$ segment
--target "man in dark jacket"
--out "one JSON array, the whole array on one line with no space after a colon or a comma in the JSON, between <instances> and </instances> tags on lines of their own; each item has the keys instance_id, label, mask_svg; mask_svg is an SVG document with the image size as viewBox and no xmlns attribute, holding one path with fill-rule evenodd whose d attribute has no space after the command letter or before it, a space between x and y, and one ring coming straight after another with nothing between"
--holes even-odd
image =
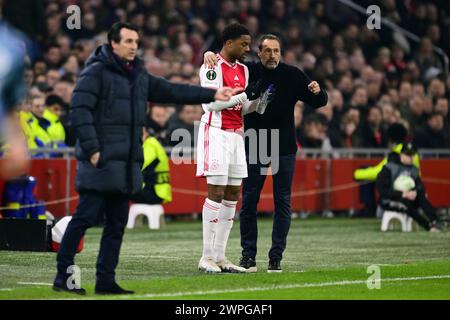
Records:
<instances>
[{"instance_id":1,"label":"man in dark jacket","mask_svg":"<svg viewBox=\"0 0 450 320\"><path fill-rule=\"evenodd\" d=\"M227 101L234 92L230 87L214 90L183 84L175 84L154 76L146 72L140 59L136 57L139 42L137 29L128 23L115 23L108 34L108 43L97 48L86 62L86 67L81 74L73 94L71 104L71 123L76 132L77 138L76 149L77 165L76 188L80 195L78 207L64 235L57 257L57 273L53 288L57 291L67 291L83 295L86 291L77 284L70 283L68 271L73 269L76 248L86 229L94 225L98 214L105 214L105 224L98 257L95 292L99 294L114 294L133 293L119 287L115 279L115 271L118 261L124 230L128 217L128 201L131 194L135 194L142 188L143 180L141 169L143 161L141 134L145 121L148 101L162 103L191 104L208 103L216 99Z\"/></svg>"},{"instance_id":2,"label":"man in dark jacket","mask_svg":"<svg viewBox=\"0 0 450 320\"><path fill-rule=\"evenodd\" d=\"M279 38L273 35L265 35L260 39L259 52L260 63L249 65L250 83L261 78L263 83L275 85L276 95L263 114L253 113L246 115L244 119L245 129L267 130L267 142L258 140L263 136L256 135L258 139L257 146L266 145L269 151L272 144L271 138L273 130L279 133L278 148L278 158L270 153L271 164L263 163L261 157L264 152L257 151L257 162L251 162L250 144L246 143L248 166L248 177L243 181L242 206L240 213L240 227L241 235L242 257L240 265L248 270L256 269L255 259L257 252L257 206L266 176L263 172L263 168L271 166L273 176L274 220L272 234L272 245L269 251L268 272L282 272L281 263L283 253L285 249L291 221L291 190L294 173L297 148L294 120L294 108L297 101L301 100L313 110L326 105L328 100L327 92L316 81L312 81L303 71L293 66L280 62L281 54L281 42ZM278 162L278 171L276 167L275 160Z\"/></svg>"},{"instance_id":3,"label":"man in dark jacket","mask_svg":"<svg viewBox=\"0 0 450 320\"><path fill-rule=\"evenodd\" d=\"M381 205L384 210L392 210L404 212L410 216L425 229L433 232L440 231L441 226L435 209L429 201L426 196L425 188L420 177L418 168L413 165L413 159L416 153L415 147L410 143L405 143L402 148L400 154L393 152L389 154L387 163L380 172L377 177L376 183L380 196ZM418 211L421 207L427 217L423 217ZM405 176L410 178L412 179L405 178Z\"/></svg>"},{"instance_id":4,"label":"man in dark jacket","mask_svg":"<svg viewBox=\"0 0 450 320\"><path fill-rule=\"evenodd\" d=\"M439 148L444 149L450 147L450 141L447 139L444 127L445 119L442 113L434 112L428 116L427 122L425 126L417 131L414 137L414 143L418 148L435 149Z\"/></svg>"}]
</instances>

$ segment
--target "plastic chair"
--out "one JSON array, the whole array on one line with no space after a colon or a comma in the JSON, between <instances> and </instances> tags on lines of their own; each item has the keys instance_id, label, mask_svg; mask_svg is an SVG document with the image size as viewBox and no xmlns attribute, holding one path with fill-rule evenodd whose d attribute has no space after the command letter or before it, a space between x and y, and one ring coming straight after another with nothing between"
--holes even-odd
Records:
<instances>
[{"instance_id":1,"label":"plastic chair","mask_svg":"<svg viewBox=\"0 0 450 320\"><path fill-rule=\"evenodd\" d=\"M148 220L148 224L150 229L160 229L161 225L160 219L164 214L164 210L162 206L158 204L157 205L141 204L131 204L129 211L129 215L128 219L127 228L130 229L134 228L137 216L141 215L145 215Z\"/></svg>"}]
</instances>

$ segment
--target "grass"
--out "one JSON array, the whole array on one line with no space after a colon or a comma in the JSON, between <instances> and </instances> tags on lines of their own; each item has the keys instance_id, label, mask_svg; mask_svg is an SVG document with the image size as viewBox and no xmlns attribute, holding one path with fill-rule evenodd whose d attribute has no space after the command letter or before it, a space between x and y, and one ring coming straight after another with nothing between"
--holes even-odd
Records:
<instances>
[{"instance_id":1,"label":"grass","mask_svg":"<svg viewBox=\"0 0 450 320\"><path fill-rule=\"evenodd\" d=\"M409 233L395 232L379 232L380 221L373 219L356 219L340 218L332 219L313 218L304 220L293 220L283 261L283 274L266 274L272 224L271 219L260 219L259 224L259 252L257 258L258 274L227 274L209 275L198 273L197 266L202 246L200 222L170 222L164 229L153 231L144 227L132 230L127 230L122 248L120 264L117 270L117 280L125 287L136 291L136 295L113 297L119 299L333 299L450 299L450 232L434 234L423 231ZM0 251L0 299L72 299L78 296L53 292L50 287L55 273L55 254L23 252ZM104 299L93 294L95 275L95 264L101 233L101 228L93 228L88 231L83 252L77 255L76 263L81 269L82 285L89 291L85 299ZM232 231L228 247L228 257L237 263L240 257L239 224L237 220ZM381 266L381 289L368 290L366 282L368 278L367 267L374 264Z\"/></svg>"}]
</instances>

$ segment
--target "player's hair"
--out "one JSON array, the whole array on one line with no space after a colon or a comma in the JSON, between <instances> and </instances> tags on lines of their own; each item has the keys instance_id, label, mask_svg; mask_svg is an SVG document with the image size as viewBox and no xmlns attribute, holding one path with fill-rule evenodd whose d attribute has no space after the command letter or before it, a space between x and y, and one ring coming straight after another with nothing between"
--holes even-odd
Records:
<instances>
[{"instance_id":1,"label":"player's hair","mask_svg":"<svg viewBox=\"0 0 450 320\"><path fill-rule=\"evenodd\" d=\"M222 39L223 43L224 43L229 40L234 40L242 36L243 35L250 35L250 33L248 29L244 25L237 23L233 23L225 27L222 33Z\"/></svg>"},{"instance_id":2,"label":"player's hair","mask_svg":"<svg viewBox=\"0 0 450 320\"><path fill-rule=\"evenodd\" d=\"M399 123L394 123L389 126L387 133L389 139L394 143L402 143L406 140L407 134L407 130L404 125L403 125Z\"/></svg>"},{"instance_id":3,"label":"player's hair","mask_svg":"<svg viewBox=\"0 0 450 320\"><path fill-rule=\"evenodd\" d=\"M262 38L259 39L259 43L258 47L261 52L262 48L262 43L266 40L274 40L278 41L281 49L281 47L282 43L280 38L277 36L273 34L266 34L260 37Z\"/></svg>"},{"instance_id":4,"label":"player's hair","mask_svg":"<svg viewBox=\"0 0 450 320\"><path fill-rule=\"evenodd\" d=\"M120 32L122 28L133 30L137 32L139 32L137 27L129 23L121 22L116 22L111 28L108 32L107 39L108 37L108 42L111 46L112 41L119 43L121 39Z\"/></svg>"}]
</instances>

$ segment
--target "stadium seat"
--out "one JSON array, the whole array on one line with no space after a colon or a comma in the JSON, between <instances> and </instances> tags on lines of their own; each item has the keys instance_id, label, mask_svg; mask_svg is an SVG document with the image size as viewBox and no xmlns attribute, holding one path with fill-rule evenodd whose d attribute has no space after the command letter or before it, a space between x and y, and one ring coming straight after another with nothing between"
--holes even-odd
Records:
<instances>
[{"instance_id":1,"label":"stadium seat","mask_svg":"<svg viewBox=\"0 0 450 320\"><path fill-rule=\"evenodd\" d=\"M136 204L131 204L129 211L129 215L128 219L127 228L130 229L134 228L136 219L140 215L144 215L147 217L150 230L151 229L160 229L161 225L160 220L164 213L164 208L160 205Z\"/></svg>"},{"instance_id":2,"label":"stadium seat","mask_svg":"<svg viewBox=\"0 0 450 320\"><path fill-rule=\"evenodd\" d=\"M412 230L412 222L413 222L412 218L405 214L400 212L392 211L384 211L382 219L381 227L381 231L384 231L393 230L393 223L392 225L393 220L397 220L401 223L402 231L405 232L411 232Z\"/></svg>"}]
</instances>

